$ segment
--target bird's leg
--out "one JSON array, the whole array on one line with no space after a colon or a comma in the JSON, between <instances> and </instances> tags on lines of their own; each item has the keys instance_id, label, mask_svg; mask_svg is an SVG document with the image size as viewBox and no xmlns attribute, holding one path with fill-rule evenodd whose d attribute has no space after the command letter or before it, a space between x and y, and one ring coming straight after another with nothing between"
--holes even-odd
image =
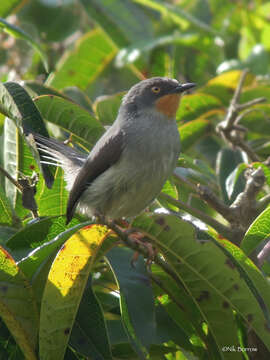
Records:
<instances>
[{"instance_id":1,"label":"bird's leg","mask_svg":"<svg viewBox=\"0 0 270 360\"><path fill-rule=\"evenodd\" d=\"M96 213L95 215L100 223L104 224L108 226L118 234L116 227L127 236L128 236L131 241L137 246L141 246L146 249L147 257L147 265L150 265L156 256L157 252L153 245L149 242L144 234L138 231L138 229L132 228L129 222L125 219L109 220L107 221L105 217L99 213ZM140 253L135 250L134 254L131 261L131 264L134 268L134 265L137 260Z\"/></svg>"}]
</instances>

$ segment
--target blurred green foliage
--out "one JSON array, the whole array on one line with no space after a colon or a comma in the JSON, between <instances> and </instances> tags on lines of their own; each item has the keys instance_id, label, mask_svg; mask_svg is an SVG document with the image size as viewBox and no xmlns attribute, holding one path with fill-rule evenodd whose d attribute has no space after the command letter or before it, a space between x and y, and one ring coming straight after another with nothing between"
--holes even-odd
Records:
<instances>
[{"instance_id":1,"label":"blurred green foliage","mask_svg":"<svg viewBox=\"0 0 270 360\"><path fill-rule=\"evenodd\" d=\"M269 333L270 323L269 261L258 264L256 256L269 238L270 214L267 205L270 184L269 165L265 160L270 156L270 75L270 2L261 0L218 1L210 0L2 0L0 4L0 166L14 179L13 183L0 171L0 358L11 360L128 359L178 360L269 359L270 347ZM136 218L133 225L149 234L167 267L152 263L150 274L142 257L131 268L132 250L119 245L120 239L105 228L77 215L66 229L64 215L68 195L61 169L53 171L46 164L40 169L38 156L28 135L33 130L65 140L72 136L72 144L83 151L89 151L104 131L114 120L125 91L138 81L151 76L165 76L198 83L196 91L183 97L176 118L182 142L182 151L174 177L165 184L162 194L149 210ZM247 225L246 217L238 226L243 229L240 240L230 235L230 225L219 212L201 199L196 190L197 184L208 186L222 204L231 206L247 184L245 170L262 168L266 181L257 196L257 205L265 203ZM243 149L230 147L215 129L223 120L244 68L251 70L242 87L240 104L265 96L266 101L255 105L242 117L243 139L259 159L254 162ZM35 198L40 218L33 219L34 211L23 206L23 196L14 183L23 175L33 180L38 172ZM159 214L161 208L169 210L169 214Z\"/></svg>"}]
</instances>

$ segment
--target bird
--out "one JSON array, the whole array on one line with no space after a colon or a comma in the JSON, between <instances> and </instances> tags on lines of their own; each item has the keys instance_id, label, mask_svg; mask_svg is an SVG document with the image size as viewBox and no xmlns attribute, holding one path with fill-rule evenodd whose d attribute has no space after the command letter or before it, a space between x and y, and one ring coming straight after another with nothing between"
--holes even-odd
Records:
<instances>
[{"instance_id":1,"label":"bird","mask_svg":"<svg viewBox=\"0 0 270 360\"><path fill-rule=\"evenodd\" d=\"M47 138L37 134L33 134L43 161L63 167L66 187L69 192L66 214L66 224L70 222L76 211L89 218L100 214L106 218L112 220L133 218L149 206L160 193L165 182L172 174L176 166L180 151L180 138L176 121L176 115L182 93L196 86L195 82L181 84L178 80L166 77L153 77L139 82L132 86L123 98L116 119L94 146L88 155L81 152L53 138Z\"/></svg>"}]
</instances>

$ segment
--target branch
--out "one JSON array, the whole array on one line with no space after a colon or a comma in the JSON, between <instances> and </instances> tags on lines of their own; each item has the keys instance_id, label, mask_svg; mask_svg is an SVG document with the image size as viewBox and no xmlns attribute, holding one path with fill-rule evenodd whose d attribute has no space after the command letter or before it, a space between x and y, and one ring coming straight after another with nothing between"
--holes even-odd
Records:
<instances>
[{"instance_id":1,"label":"branch","mask_svg":"<svg viewBox=\"0 0 270 360\"><path fill-rule=\"evenodd\" d=\"M265 259L267 259L270 255L270 241L268 241L263 248L259 253L257 256L258 261L258 265L260 268L263 264Z\"/></svg>"},{"instance_id":2,"label":"branch","mask_svg":"<svg viewBox=\"0 0 270 360\"><path fill-rule=\"evenodd\" d=\"M23 191L23 187L10 175L7 171L0 166L0 172L2 172L5 177L8 178L9 181L18 188L18 190L22 192Z\"/></svg>"},{"instance_id":3,"label":"branch","mask_svg":"<svg viewBox=\"0 0 270 360\"><path fill-rule=\"evenodd\" d=\"M186 185L189 188L195 193L197 193L197 186L195 185L187 179L186 179L178 174L174 172L173 175L176 180L178 183L182 183Z\"/></svg>"},{"instance_id":4,"label":"branch","mask_svg":"<svg viewBox=\"0 0 270 360\"><path fill-rule=\"evenodd\" d=\"M194 192L194 195L199 195L197 196L206 202L229 222L233 220L234 216L231 212L230 208L226 205L206 186L199 184L195 185L188 180L182 177L175 173L174 172L174 176L178 182L183 183L188 187Z\"/></svg>"},{"instance_id":5,"label":"branch","mask_svg":"<svg viewBox=\"0 0 270 360\"><path fill-rule=\"evenodd\" d=\"M231 210L230 207L223 203L208 187L200 184L197 185L197 190L201 198L220 214L229 222L233 221L234 219L234 215Z\"/></svg>"},{"instance_id":6,"label":"branch","mask_svg":"<svg viewBox=\"0 0 270 360\"><path fill-rule=\"evenodd\" d=\"M239 101L244 82L248 73L248 70L244 70L241 75L239 82L229 106L225 119L217 125L216 130L223 138L233 146L241 149L246 152L249 157L252 161L258 161L260 160L256 153L252 149L243 139L243 133L248 131L242 126L237 125L240 120L251 111L255 111L255 109L251 109L249 108L255 105L266 101L266 98L262 98L264 97L254 99L243 104L239 104ZM238 114L243 111L240 115Z\"/></svg>"},{"instance_id":7,"label":"branch","mask_svg":"<svg viewBox=\"0 0 270 360\"><path fill-rule=\"evenodd\" d=\"M263 171L261 167L257 169L253 170L249 170L246 184L244 191L238 195L234 202L229 206L234 212L236 225L238 221L238 224L243 228L243 232L251 224L258 214L258 209L260 206L255 198L264 185L265 181L265 176Z\"/></svg>"},{"instance_id":8,"label":"branch","mask_svg":"<svg viewBox=\"0 0 270 360\"><path fill-rule=\"evenodd\" d=\"M132 240L132 235L128 235L128 233L120 228L118 225L116 225L114 221L110 220L106 220L105 217L99 214L98 219L101 224L105 225L115 232L124 243L130 248L137 252L141 253L144 257L148 258L149 256L149 252L147 248L141 244L137 242L135 242L133 238ZM178 286L184 290L186 293L187 291L185 287L177 276L173 269L169 266L170 265L163 260L162 260L160 256L156 255L155 254L153 259L155 263L161 267L164 271L174 279Z\"/></svg>"}]
</instances>

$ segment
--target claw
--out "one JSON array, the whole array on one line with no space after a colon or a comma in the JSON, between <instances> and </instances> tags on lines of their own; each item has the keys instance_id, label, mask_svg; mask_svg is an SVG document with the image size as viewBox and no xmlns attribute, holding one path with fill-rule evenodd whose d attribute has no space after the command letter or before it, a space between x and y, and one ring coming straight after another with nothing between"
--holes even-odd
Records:
<instances>
[{"instance_id":1,"label":"claw","mask_svg":"<svg viewBox=\"0 0 270 360\"><path fill-rule=\"evenodd\" d=\"M156 249L155 249L151 243L146 240L145 239L145 235L137 231L131 230L133 229L128 229L127 231L130 235L131 233L130 237L133 241L135 243L146 248L146 249L148 253L147 260L146 264L148 265L146 266L150 266L154 259L157 253ZM136 251L133 256L131 262L132 267L134 267L139 255L139 253L140 252Z\"/></svg>"}]
</instances>

